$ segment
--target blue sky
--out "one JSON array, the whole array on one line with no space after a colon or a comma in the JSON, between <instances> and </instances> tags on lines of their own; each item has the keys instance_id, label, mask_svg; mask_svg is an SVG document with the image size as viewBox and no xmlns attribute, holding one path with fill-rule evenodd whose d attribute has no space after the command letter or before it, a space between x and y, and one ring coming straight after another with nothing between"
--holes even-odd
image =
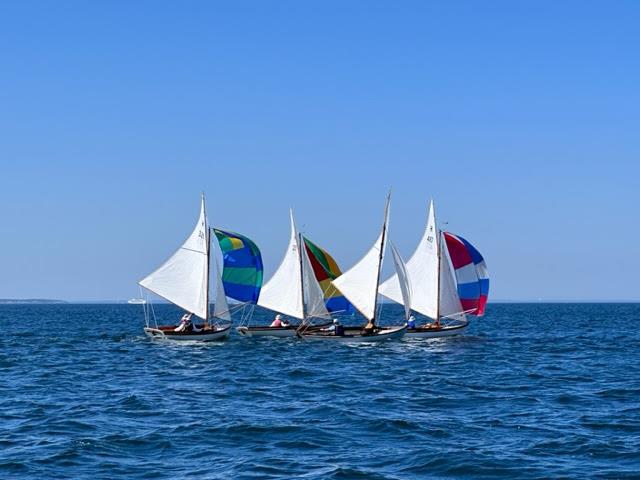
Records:
<instances>
[{"instance_id":1,"label":"blue sky","mask_svg":"<svg viewBox=\"0 0 640 480\"><path fill-rule=\"evenodd\" d=\"M493 299L640 300L636 277L640 268L639 183L640 123L640 3L630 2L371 2L40 2L20 1L0 4L0 236L0 297L46 297L79 300L125 299L137 294L136 281L162 262L188 234L197 216L199 191L207 191L211 223L249 235L262 248L267 275L277 266L289 236L287 210L290 205L307 235L332 253L345 270L370 246L379 230L386 191L393 187L391 237L406 258L413 250L424 226L428 200L433 195L441 222L476 245L489 263Z\"/></svg>"}]
</instances>

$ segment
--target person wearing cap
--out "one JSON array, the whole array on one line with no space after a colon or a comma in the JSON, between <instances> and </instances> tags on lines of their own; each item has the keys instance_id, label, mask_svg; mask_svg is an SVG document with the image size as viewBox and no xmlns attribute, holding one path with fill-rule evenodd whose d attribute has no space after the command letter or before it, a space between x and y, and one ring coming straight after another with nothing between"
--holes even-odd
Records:
<instances>
[{"instance_id":1,"label":"person wearing cap","mask_svg":"<svg viewBox=\"0 0 640 480\"><path fill-rule=\"evenodd\" d=\"M407 327L410 329L415 329L415 318L412 314L408 319L407 323Z\"/></svg>"},{"instance_id":2,"label":"person wearing cap","mask_svg":"<svg viewBox=\"0 0 640 480\"><path fill-rule=\"evenodd\" d=\"M286 325L283 325L282 316L281 314L277 314L275 317L275 318L271 324L270 323L270 327L282 327Z\"/></svg>"}]
</instances>

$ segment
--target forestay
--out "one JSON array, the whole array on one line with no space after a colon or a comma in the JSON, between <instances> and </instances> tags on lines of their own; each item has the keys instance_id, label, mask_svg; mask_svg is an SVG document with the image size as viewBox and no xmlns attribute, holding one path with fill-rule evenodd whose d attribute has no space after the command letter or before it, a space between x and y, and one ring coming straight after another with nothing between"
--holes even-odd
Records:
<instances>
[{"instance_id":1,"label":"forestay","mask_svg":"<svg viewBox=\"0 0 640 480\"><path fill-rule=\"evenodd\" d=\"M406 263L406 270L411 282L411 287L413 294L411 309L436 320L438 309L438 249L439 237L437 233L435 218L435 211L433 201L430 203L426 228L421 240L410 258ZM397 273L380 285L380 293L386 297L398 303L404 303Z\"/></svg>"},{"instance_id":2,"label":"forestay","mask_svg":"<svg viewBox=\"0 0 640 480\"><path fill-rule=\"evenodd\" d=\"M201 318L206 320L208 316L207 299L208 273L207 225L204 194L201 203L201 212L197 223L193 231L181 247L158 269L139 282L141 286L189 312Z\"/></svg>"},{"instance_id":3,"label":"forestay","mask_svg":"<svg viewBox=\"0 0 640 480\"><path fill-rule=\"evenodd\" d=\"M386 233L389 216L389 206L390 198L388 198L386 204L383 228L378 238L365 256L350 269L335 280L334 284L362 315L369 320L374 320L376 311L378 286L380 269L384 256L387 237Z\"/></svg>"}]
</instances>

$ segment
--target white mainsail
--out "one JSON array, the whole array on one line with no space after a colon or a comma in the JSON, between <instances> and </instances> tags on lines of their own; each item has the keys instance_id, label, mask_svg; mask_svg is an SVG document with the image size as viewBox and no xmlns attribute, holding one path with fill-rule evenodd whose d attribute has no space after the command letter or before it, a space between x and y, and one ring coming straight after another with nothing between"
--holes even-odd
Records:
<instances>
[{"instance_id":1,"label":"white mainsail","mask_svg":"<svg viewBox=\"0 0 640 480\"><path fill-rule=\"evenodd\" d=\"M395 267L402 296L403 303L405 310L405 319L408 320L411 314L411 304L412 300L411 287L408 276L405 263L398 251L393 243L391 243L391 248Z\"/></svg>"},{"instance_id":2,"label":"white mainsail","mask_svg":"<svg viewBox=\"0 0 640 480\"><path fill-rule=\"evenodd\" d=\"M316 278L313 269L312 265L304 244L304 239L299 234L299 243L302 256L303 287L305 306L305 317L326 317L330 315L326 308L324 294L322 288Z\"/></svg>"},{"instance_id":3,"label":"white mainsail","mask_svg":"<svg viewBox=\"0 0 640 480\"><path fill-rule=\"evenodd\" d=\"M412 294L411 305L412 309L433 319L438 316L438 258L439 236L436 228L434 204L432 199L430 204L426 228L422 238L412 256L406 263L406 270L411 283ZM395 274L380 285L380 293L386 297L399 303L404 303L398 275Z\"/></svg>"},{"instance_id":4,"label":"white mainsail","mask_svg":"<svg viewBox=\"0 0 640 480\"><path fill-rule=\"evenodd\" d=\"M204 194L201 201L201 209L198 221L193 231L181 247L158 269L139 282L141 286L189 312L205 320L208 318L208 268L207 225Z\"/></svg>"},{"instance_id":5,"label":"white mainsail","mask_svg":"<svg viewBox=\"0 0 640 480\"><path fill-rule=\"evenodd\" d=\"M291 234L289 243L283 259L277 270L266 284L262 287L257 304L260 306L303 320L304 316L304 308L301 289L302 282L297 233L292 211L290 211L291 223Z\"/></svg>"},{"instance_id":6,"label":"white mainsail","mask_svg":"<svg viewBox=\"0 0 640 480\"><path fill-rule=\"evenodd\" d=\"M357 310L367 319L371 320L375 318L380 269L383 261L387 237L386 233L389 217L389 213L390 195L386 204L383 228L375 243L362 259L347 271L333 281L333 283Z\"/></svg>"}]
</instances>

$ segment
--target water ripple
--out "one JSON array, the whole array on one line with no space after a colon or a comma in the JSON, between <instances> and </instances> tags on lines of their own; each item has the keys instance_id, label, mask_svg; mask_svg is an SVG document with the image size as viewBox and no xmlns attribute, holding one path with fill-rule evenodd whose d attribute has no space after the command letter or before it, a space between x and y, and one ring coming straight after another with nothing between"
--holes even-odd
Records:
<instances>
[{"instance_id":1,"label":"water ripple","mask_svg":"<svg viewBox=\"0 0 640 480\"><path fill-rule=\"evenodd\" d=\"M184 345L149 341L141 332L141 310L134 305L1 306L0 316L0 477L9 479L46 478L100 479L219 478L391 479L418 478L637 478L640 471L640 336L635 325L640 316L639 305L490 305L487 317L474 322L466 336L428 341L409 340L370 345L343 345L281 340L254 340L233 335L227 342ZM180 312L163 304L156 309L161 317L175 321ZM402 309L385 305L386 318L401 318Z\"/></svg>"}]
</instances>

